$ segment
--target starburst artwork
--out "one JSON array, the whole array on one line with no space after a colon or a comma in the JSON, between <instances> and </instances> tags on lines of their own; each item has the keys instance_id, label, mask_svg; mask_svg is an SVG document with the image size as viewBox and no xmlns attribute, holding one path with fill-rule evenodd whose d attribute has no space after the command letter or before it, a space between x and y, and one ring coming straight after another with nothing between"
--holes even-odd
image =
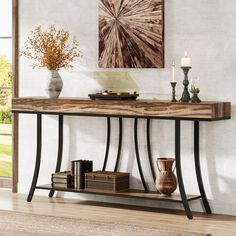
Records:
<instances>
[{"instance_id":1,"label":"starburst artwork","mask_svg":"<svg viewBox=\"0 0 236 236\"><path fill-rule=\"evenodd\" d=\"M164 68L164 37L163 39L164 23L163 11L164 7L163 0L100 0L99 5L99 66L103 68Z\"/></svg>"}]
</instances>

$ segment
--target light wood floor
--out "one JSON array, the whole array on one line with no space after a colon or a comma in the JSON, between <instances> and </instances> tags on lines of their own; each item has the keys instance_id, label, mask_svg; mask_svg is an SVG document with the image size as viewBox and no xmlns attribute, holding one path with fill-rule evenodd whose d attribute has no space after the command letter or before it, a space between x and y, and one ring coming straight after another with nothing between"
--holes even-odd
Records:
<instances>
[{"instance_id":1,"label":"light wood floor","mask_svg":"<svg viewBox=\"0 0 236 236\"><path fill-rule=\"evenodd\" d=\"M123 205L86 202L70 199L57 198L49 199L45 194L45 197L39 196L35 196L31 203L26 203L26 195L20 194L13 194L9 191L5 190L0 190L0 209L13 211L47 215L59 216L94 220L98 221L113 222L125 224L130 224L155 227L162 229L182 230L203 233L211 233L212 235L227 236L236 236L236 217L220 215L207 215L199 213L194 213L194 220L189 220L187 219L183 212L177 211L159 210L155 210L139 207L128 207Z\"/></svg>"}]
</instances>

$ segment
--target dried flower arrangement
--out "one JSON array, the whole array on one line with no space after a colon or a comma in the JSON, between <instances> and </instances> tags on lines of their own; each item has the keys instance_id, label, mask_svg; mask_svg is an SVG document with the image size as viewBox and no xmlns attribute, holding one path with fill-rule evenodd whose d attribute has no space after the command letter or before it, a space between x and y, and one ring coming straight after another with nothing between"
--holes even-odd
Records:
<instances>
[{"instance_id":1,"label":"dried flower arrangement","mask_svg":"<svg viewBox=\"0 0 236 236\"><path fill-rule=\"evenodd\" d=\"M23 49L19 54L34 61L33 68L40 68L45 67L50 70L58 70L61 68L73 68L72 63L76 59L82 56L81 52L78 50L79 42L74 38L70 40L70 33L62 29L56 29L55 25L51 25L47 31L43 31L41 26L37 26L31 33L26 42Z\"/></svg>"}]
</instances>

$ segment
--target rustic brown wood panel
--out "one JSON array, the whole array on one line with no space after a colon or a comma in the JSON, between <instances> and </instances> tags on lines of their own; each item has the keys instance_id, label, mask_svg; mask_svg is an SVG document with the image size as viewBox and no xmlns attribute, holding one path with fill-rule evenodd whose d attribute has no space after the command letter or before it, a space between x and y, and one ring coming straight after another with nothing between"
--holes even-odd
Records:
<instances>
[{"instance_id":1,"label":"rustic brown wood panel","mask_svg":"<svg viewBox=\"0 0 236 236\"><path fill-rule=\"evenodd\" d=\"M50 99L46 98L28 97L30 98L13 98L12 103L14 113L15 112L31 112L35 113L39 112L46 113L59 113L70 114L93 115L103 115L124 116L155 117L179 118L200 119L207 119L211 120L220 119L228 119L231 115L231 106L230 102L203 102L198 104L186 103L172 103L168 101L150 100L125 101L103 100L76 99L70 98Z\"/></svg>"},{"instance_id":2,"label":"rustic brown wood panel","mask_svg":"<svg viewBox=\"0 0 236 236\"><path fill-rule=\"evenodd\" d=\"M164 0L101 0L99 2L99 66L106 68L163 68L164 66Z\"/></svg>"},{"instance_id":3,"label":"rustic brown wood panel","mask_svg":"<svg viewBox=\"0 0 236 236\"><path fill-rule=\"evenodd\" d=\"M142 190L132 189L130 189L126 191L118 192L114 192L103 190L97 190L93 189L88 190L71 188L53 188L50 183L45 185L42 185L37 187L37 189L49 190L53 189L61 191L71 192L80 193L91 194L95 194L107 196L115 196L120 197L133 198L155 200L171 201L182 202L181 197L179 194L175 194L175 193L169 196L166 196L159 194L158 195L156 191L150 191L146 192ZM199 196L195 195L187 195L188 200L193 200L199 198Z\"/></svg>"}]
</instances>

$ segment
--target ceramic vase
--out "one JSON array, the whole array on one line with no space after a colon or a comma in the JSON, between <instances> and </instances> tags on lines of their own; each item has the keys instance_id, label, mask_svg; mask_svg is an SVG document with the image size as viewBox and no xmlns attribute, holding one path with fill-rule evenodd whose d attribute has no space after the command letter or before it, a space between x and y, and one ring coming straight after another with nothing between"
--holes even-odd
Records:
<instances>
[{"instance_id":1,"label":"ceramic vase","mask_svg":"<svg viewBox=\"0 0 236 236\"><path fill-rule=\"evenodd\" d=\"M58 70L49 70L49 75L47 79L46 86L46 93L48 94L49 98L58 98L62 90L63 86L63 82L59 73Z\"/></svg>"},{"instance_id":2,"label":"ceramic vase","mask_svg":"<svg viewBox=\"0 0 236 236\"><path fill-rule=\"evenodd\" d=\"M172 170L175 159L173 158L158 158L157 161L157 165L159 173L158 174L156 181L156 187L159 192L160 193L164 195L170 195L176 190L177 186L177 180L173 170Z\"/></svg>"}]
</instances>

